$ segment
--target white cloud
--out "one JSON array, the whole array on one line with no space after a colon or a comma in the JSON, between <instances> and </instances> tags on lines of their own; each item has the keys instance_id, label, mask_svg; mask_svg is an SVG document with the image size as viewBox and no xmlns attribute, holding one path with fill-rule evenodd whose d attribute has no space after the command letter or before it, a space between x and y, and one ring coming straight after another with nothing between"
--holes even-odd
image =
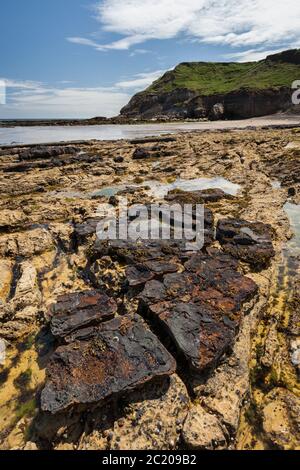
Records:
<instances>
[{"instance_id":1,"label":"white cloud","mask_svg":"<svg viewBox=\"0 0 300 470\"><path fill-rule=\"evenodd\" d=\"M71 41L91 46L100 51L116 49L124 50L151 39L170 39L182 34L189 38L197 40L201 42L226 45L237 48L248 46L252 49L262 46L266 49L297 47L300 42L300 0L285 0L284 2L271 0L139 0L103 0L98 2L96 7L97 17L104 31L121 35L121 39L108 44L99 44L84 38L70 38Z\"/></svg>"},{"instance_id":2,"label":"white cloud","mask_svg":"<svg viewBox=\"0 0 300 470\"><path fill-rule=\"evenodd\" d=\"M133 93L145 88L164 73L159 70L158 71L141 73L136 75L130 79L118 82L110 87L96 87L85 88L66 86L68 82L60 83L60 86L54 87L50 87L40 82L26 81L19 81L8 79L3 79L7 89L7 104L0 106L0 119L27 118L88 118L96 116L104 116L109 117L118 115L120 110L130 99Z\"/></svg>"},{"instance_id":3,"label":"white cloud","mask_svg":"<svg viewBox=\"0 0 300 470\"><path fill-rule=\"evenodd\" d=\"M120 108L126 104L130 99L130 95L115 87L107 88L102 87L96 88L51 88L38 83L34 88L34 82L18 82L11 80L4 80L9 85L7 93L7 105L0 105L0 118L4 119L23 118L88 118L96 116L105 116L109 117L119 114Z\"/></svg>"},{"instance_id":4,"label":"white cloud","mask_svg":"<svg viewBox=\"0 0 300 470\"><path fill-rule=\"evenodd\" d=\"M143 42L143 36L132 36L130 37L123 38L117 41L112 42L111 44L103 45L99 44L92 40L80 37L68 37L67 40L72 43L83 45L90 46L98 51L117 50L127 50L132 46L139 43Z\"/></svg>"},{"instance_id":5,"label":"white cloud","mask_svg":"<svg viewBox=\"0 0 300 470\"><path fill-rule=\"evenodd\" d=\"M4 81L6 88L24 89L24 90L28 89L28 90L32 89L36 90L40 88L42 85L42 83L41 82L31 81L23 81L13 80L2 78L0 78L1 81Z\"/></svg>"},{"instance_id":6,"label":"white cloud","mask_svg":"<svg viewBox=\"0 0 300 470\"><path fill-rule=\"evenodd\" d=\"M138 48L134 50L132 50L134 51L130 53L130 57L135 57L133 56L140 55L150 54L153 52L147 49L139 48Z\"/></svg>"},{"instance_id":7,"label":"white cloud","mask_svg":"<svg viewBox=\"0 0 300 470\"><path fill-rule=\"evenodd\" d=\"M236 52L229 54L227 54L223 57L239 62L244 62L259 61L265 58L266 58L266 56L278 53L283 49L269 50L259 50L251 49L241 52Z\"/></svg>"},{"instance_id":8,"label":"white cloud","mask_svg":"<svg viewBox=\"0 0 300 470\"><path fill-rule=\"evenodd\" d=\"M143 89L147 87L160 77L162 76L165 71L160 70L152 72L137 74L133 79L129 80L121 81L117 83L116 82L116 87L121 88L138 90L139 89Z\"/></svg>"}]
</instances>

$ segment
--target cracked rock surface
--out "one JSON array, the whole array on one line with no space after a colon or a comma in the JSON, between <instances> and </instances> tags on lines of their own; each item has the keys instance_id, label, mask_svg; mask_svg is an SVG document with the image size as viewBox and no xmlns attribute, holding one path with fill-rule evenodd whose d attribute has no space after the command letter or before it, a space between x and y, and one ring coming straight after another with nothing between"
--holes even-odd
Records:
<instances>
[{"instance_id":1,"label":"cracked rock surface","mask_svg":"<svg viewBox=\"0 0 300 470\"><path fill-rule=\"evenodd\" d=\"M298 290L299 257L292 244L297 244L297 226L290 225L285 204L300 204L299 167L299 134L296 129L250 129L237 131L198 132L130 141L70 143L0 149L0 338L5 346L5 359L0 368L0 449L162 449L294 449L300 447L298 434L299 364ZM204 246L194 252L184 239L132 241L128 240L98 241L95 230L100 221L99 204L108 204L118 213L119 196L127 196L129 205L142 203L149 211L153 202L177 205L170 222L172 236L184 205L204 204ZM194 229L196 221L194 209L189 209ZM128 222L137 222L137 216L130 214Z\"/></svg>"}]
</instances>

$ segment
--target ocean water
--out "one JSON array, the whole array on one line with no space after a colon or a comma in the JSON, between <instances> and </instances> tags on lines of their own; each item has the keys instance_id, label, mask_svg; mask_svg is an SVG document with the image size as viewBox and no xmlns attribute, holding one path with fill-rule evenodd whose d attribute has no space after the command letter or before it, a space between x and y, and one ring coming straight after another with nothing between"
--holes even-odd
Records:
<instances>
[{"instance_id":1,"label":"ocean water","mask_svg":"<svg viewBox=\"0 0 300 470\"><path fill-rule=\"evenodd\" d=\"M147 180L141 184L133 185L129 185L130 188L135 187L137 188L146 187L149 194L156 198L164 198L171 190L178 189L185 191L192 191L212 189L222 189L225 193L236 196L241 186L233 183L222 177L216 177L214 178L200 178L188 180L178 179L172 183L164 183L154 180ZM120 191L126 190L126 185L117 185L115 186L107 187L94 191L90 196L101 196L108 197L116 195Z\"/></svg>"},{"instance_id":2,"label":"ocean water","mask_svg":"<svg viewBox=\"0 0 300 470\"><path fill-rule=\"evenodd\" d=\"M26 127L0 128L0 145L25 144L38 144L65 141L88 140L107 140L132 139L188 131L202 130L243 129L254 126L293 124L300 125L300 119L296 117L275 116L232 121L197 122L154 124L114 125L76 126L46 126Z\"/></svg>"}]
</instances>

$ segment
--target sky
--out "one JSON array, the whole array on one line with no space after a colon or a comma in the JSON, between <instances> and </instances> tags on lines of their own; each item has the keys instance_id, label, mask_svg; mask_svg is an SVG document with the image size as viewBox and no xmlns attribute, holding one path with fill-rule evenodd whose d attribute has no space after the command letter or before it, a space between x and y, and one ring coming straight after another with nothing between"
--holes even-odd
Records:
<instances>
[{"instance_id":1,"label":"sky","mask_svg":"<svg viewBox=\"0 0 300 470\"><path fill-rule=\"evenodd\" d=\"M275 1L271 0L27 0L1 0L0 17L0 119L31 118L85 118L97 116L115 116L136 92L143 90L166 71L173 68L180 62L195 61L247 61L260 60L269 54L292 48L300 47L300 0ZM6 104L3 104L3 84L6 90Z\"/></svg>"}]
</instances>

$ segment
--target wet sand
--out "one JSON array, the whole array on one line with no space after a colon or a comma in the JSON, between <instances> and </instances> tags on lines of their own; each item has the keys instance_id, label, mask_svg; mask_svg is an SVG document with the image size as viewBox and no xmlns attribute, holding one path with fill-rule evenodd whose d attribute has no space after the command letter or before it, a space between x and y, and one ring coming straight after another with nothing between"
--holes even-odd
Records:
<instances>
[{"instance_id":1,"label":"wet sand","mask_svg":"<svg viewBox=\"0 0 300 470\"><path fill-rule=\"evenodd\" d=\"M142 138L149 136L157 136L167 134L172 134L181 132L200 131L228 130L253 128L262 128L270 126L279 127L300 126L300 116L284 115L276 115L243 120L225 121L189 122L175 123L137 124L129 125L104 125L82 126L55 126L0 128L0 145L25 144L35 144L81 140L112 140Z\"/></svg>"}]
</instances>

